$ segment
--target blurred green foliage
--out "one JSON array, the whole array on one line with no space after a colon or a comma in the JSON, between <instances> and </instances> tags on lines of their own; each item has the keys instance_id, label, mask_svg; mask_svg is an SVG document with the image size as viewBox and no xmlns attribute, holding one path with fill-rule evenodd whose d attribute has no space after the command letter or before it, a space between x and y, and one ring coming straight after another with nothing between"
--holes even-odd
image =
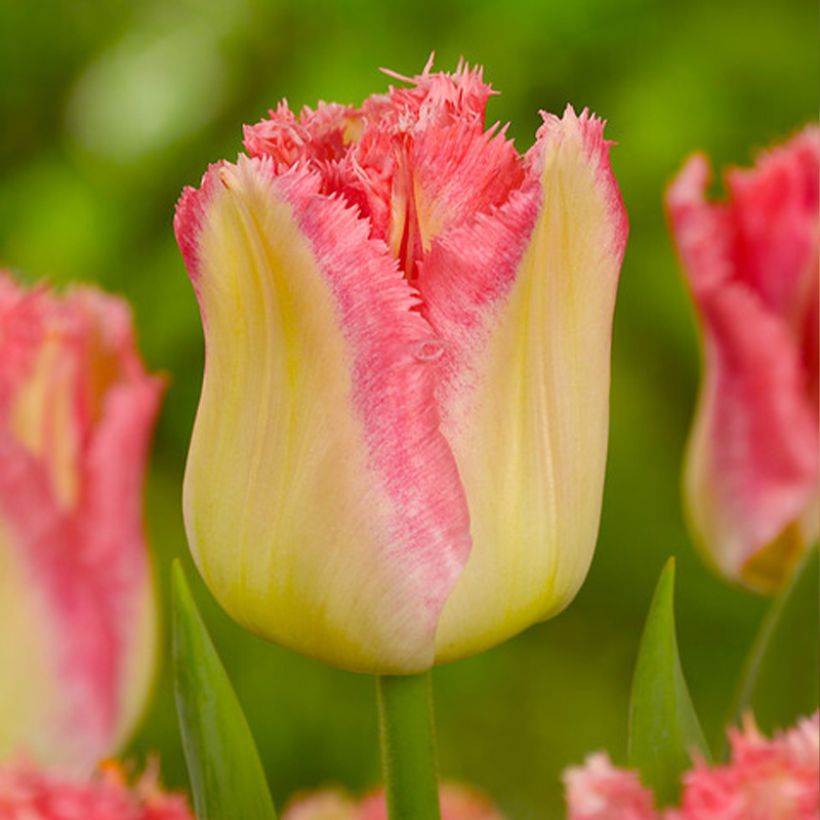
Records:
<instances>
[{"instance_id":1,"label":"blurred green foliage","mask_svg":"<svg viewBox=\"0 0 820 820\"><path fill-rule=\"evenodd\" d=\"M0 263L34 279L94 281L131 299L146 360L171 376L148 483L147 508L159 590L167 603L170 559L182 555L193 580L180 515L180 482L201 378L202 346L198 312L172 234L173 205L183 185L197 182L208 162L238 153L243 123L256 121L283 95L296 107L322 99L355 102L388 84L378 66L413 74L435 49L439 68L452 68L460 55L485 65L487 78L504 93L491 101L490 119L509 120L520 149L528 147L539 121L536 111L588 106L608 119L615 168L632 222L615 324L610 455L600 540L588 581L567 613L488 653L435 671L441 764L445 776L471 781L490 791L515 820L561 816L560 770L601 746L624 761L628 694L640 631L657 574L669 554L678 556L678 628L685 673L708 735L717 736L737 672L766 602L714 579L692 553L679 507L679 466L698 379L698 350L690 307L666 231L660 203L662 188L688 152L704 148L718 164L747 162L751 151L781 137L817 114L817 5L806 0L691 0L577 0L573 2L378 0L275 2L263 0L36 0L1 0L0 16ZM196 578L194 591L252 725L278 803L293 791L328 782L364 789L379 779L373 680L332 670L250 637L221 614ZM175 785L186 781L167 663L145 721L127 754L159 750L166 781Z\"/></svg>"}]
</instances>

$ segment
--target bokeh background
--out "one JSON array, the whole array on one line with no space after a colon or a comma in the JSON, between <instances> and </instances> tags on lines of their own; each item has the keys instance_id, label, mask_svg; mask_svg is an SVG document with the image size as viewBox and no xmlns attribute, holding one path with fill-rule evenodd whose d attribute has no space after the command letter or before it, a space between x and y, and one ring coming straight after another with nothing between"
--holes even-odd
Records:
<instances>
[{"instance_id":1,"label":"bokeh background","mask_svg":"<svg viewBox=\"0 0 820 820\"><path fill-rule=\"evenodd\" d=\"M587 584L567 612L484 655L435 670L440 761L444 776L479 784L515 819L561 817L560 770L596 748L607 747L617 762L625 759L628 689L640 631L655 580L667 556L677 556L679 640L687 678L708 734L718 735L734 679L766 602L716 580L692 552L679 504L679 469L698 379L698 346L690 305L667 234L660 201L662 189L688 152L702 147L720 164L748 162L750 153L818 115L818 5L807 0L691 0L576 0L572 2L395 0L268 2L261 0L162 0L87 2L1 0L0 13L0 264L32 280L89 281L123 294L133 303L142 349L150 366L171 376L158 431L145 501L158 585L167 612L169 562L183 555L201 607L253 728L278 804L295 791L333 782L361 791L379 778L373 680L331 669L263 642L238 629L213 603L189 563L180 514L180 486L201 377L202 343L198 311L171 231L174 203L183 185L197 182L208 161L237 155L243 123L256 121L284 95L295 108L319 99L355 102L388 84L378 66L414 74L434 49L438 68L452 69L460 55L480 64L501 95L490 101L489 119L509 120L520 151L529 146L540 120L536 111L588 106L607 119L615 169L632 222L615 323L610 454L600 539ZM186 777L166 663L144 723L125 753L138 758L158 750L166 782L184 786Z\"/></svg>"}]
</instances>

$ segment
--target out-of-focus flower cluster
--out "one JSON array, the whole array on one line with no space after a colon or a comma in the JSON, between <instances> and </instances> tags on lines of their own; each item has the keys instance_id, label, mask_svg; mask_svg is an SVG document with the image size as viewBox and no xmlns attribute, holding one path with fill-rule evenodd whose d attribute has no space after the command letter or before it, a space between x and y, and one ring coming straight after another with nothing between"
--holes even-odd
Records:
<instances>
[{"instance_id":1,"label":"out-of-focus flower cluster","mask_svg":"<svg viewBox=\"0 0 820 820\"><path fill-rule=\"evenodd\" d=\"M75 778L42 770L29 761L20 759L3 764L0 768L0 820L193 820L184 795L163 792L159 782L157 764L153 761L132 785L121 765L111 762L102 764L97 773L90 778Z\"/></svg>"},{"instance_id":2,"label":"out-of-focus flower cluster","mask_svg":"<svg viewBox=\"0 0 820 820\"><path fill-rule=\"evenodd\" d=\"M378 790L359 800L339 790L328 788L313 793L297 796L285 810L281 820L387 820L387 807L383 790ZM504 816L485 795L470 787L454 784L443 784L440 790L441 820L505 820Z\"/></svg>"},{"instance_id":3,"label":"out-of-focus flower cluster","mask_svg":"<svg viewBox=\"0 0 820 820\"><path fill-rule=\"evenodd\" d=\"M816 820L820 815L820 718L817 713L813 717L802 720L793 728L768 739L761 734L750 718L741 730L732 729L729 734L731 754L728 764L711 767L701 760L683 777L681 806L657 811L650 790L642 785L636 772L616 768L605 753L592 754L582 766L567 770L564 776L569 820Z\"/></svg>"}]
</instances>

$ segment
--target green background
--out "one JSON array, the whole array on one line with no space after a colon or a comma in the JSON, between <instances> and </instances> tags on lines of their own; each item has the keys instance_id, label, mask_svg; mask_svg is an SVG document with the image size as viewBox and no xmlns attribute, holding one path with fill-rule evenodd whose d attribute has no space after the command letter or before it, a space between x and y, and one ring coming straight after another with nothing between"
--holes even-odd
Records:
<instances>
[{"instance_id":1,"label":"green background","mask_svg":"<svg viewBox=\"0 0 820 820\"><path fill-rule=\"evenodd\" d=\"M388 84L378 66L413 74L435 49L437 67L451 70L460 55L485 65L485 75L502 94L490 101L489 120L509 120L520 151L529 146L540 120L536 111L588 106L607 119L614 166L630 216L631 234L622 274L614 333L611 440L600 540L587 582L569 610L491 652L435 671L441 768L445 776L479 784L515 819L561 816L560 770L602 746L623 762L629 684L643 618L659 571L669 554L678 556L678 624L684 668L708 735L718 735L733 681L766 602L715 579L691 550L679 504L679 468L698 379L698 347L692 312L668 237L660 203L662 189L688 152L702 147L719 163L747 163L751 152L787 134L817 114L817 4L766 0L680 2L589 0L569 2L329 2L269 3L256 0L193 2L74 2L2 0L0 13L0 263L31 279L95 281L133 303L142 349L150 367L171 375L147 485L148 527L166 613L170 557L183 555L198 600L251 723L278 803L296 790L334 782L359 791L379 779L373 680L333 670L256 639L235 626L213 603L189 563L180 514L180 486L201 377L202 343L198 312L171 230L174 203L183 185L197 182L208 163L240 150L241 124L256 121L284 95L295 108L320 99L355 102ZM159 751L166 783L186 783L168 670L165 664L149 712L126 755Z\"/></svg>"}]
</instances>

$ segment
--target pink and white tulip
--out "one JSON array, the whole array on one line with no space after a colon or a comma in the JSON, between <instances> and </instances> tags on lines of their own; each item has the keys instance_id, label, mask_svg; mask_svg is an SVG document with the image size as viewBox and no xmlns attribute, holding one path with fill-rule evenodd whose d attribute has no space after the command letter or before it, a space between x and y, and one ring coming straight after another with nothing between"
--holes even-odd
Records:
<instances>
[{"instance_id":1,"label":"pink and white tulip","mask_svg":"<svg viewBox=\"0 0 820 820\"><path fill-rule=\"evenodd\" d=\"M485 129L483 112L491 91L479 71L461 65L453 75L431 72L429 64L422 74L355 107L324 103L295 115L283 104L245 132L247 155L211 166L198 190L186 189L178 205L175 230L202 312L207 357L202 392L185 478L184 515L193 556L212 593L238 622L266 637L349 670L408 674L483 650L558 612L570 602L586 575L597 536L607 443L611 321L627 226L600 119L568 109L561 118L545 114L534 146L521 157L498 125Z\"/></svg>"},{"instance_id":2,"label":"pink and white tulip","mask_svg":"<svg viewBox=\"0 0 820 820\"><path fill-rule=\"evenodd\" d=\"M820 815L820 719L816 714L799 722L796 726L769 739L760 734L751 720L747 720L742 731L730 730L731 759L727 764L712 767L701 761L683 777L681 807L655 810L651 791L642 785L636 772L613 767L605 753L592 754L583 765L566 770L564 779L569 820L816 820Z\"/></svg>"},{"instance_id":3,"label":"pink and white tulip","mask_svg":"<svg viewBox=\"0 0 820 820\"><path fill-rule=\"evenodd\" d=\"M818 306L820 215L818 204L818 170L820 166L820 130L811 126L783 145L761 155L753 170L732 169L726 176L728 201L712 203L705 198L710 174L707 158L693 155L671 185L666 198L672 229L703 328L703 381L686 458L685 495L694 536L709 561L725 576L758 591L771 592L780 587L803 552L818 537Z\"/></svg>"},{"instance_id":4,"label":"pink and white tulip","mask_svg":"<svg viewBox=\"0 0 820 820\"><path fill-rule=\"evenodd\" d=\"M60 296L44 288L25 289L0 272L0 670L0 756L22 752L45 764L85 772L123 743L145 703L154 665L156 617L148 556L142 528L142 483L149 442L162 391L162 380L146 374L135 347L129 311L124 301L89 288L75 288Z\"/></svg>"}]
</instances>

